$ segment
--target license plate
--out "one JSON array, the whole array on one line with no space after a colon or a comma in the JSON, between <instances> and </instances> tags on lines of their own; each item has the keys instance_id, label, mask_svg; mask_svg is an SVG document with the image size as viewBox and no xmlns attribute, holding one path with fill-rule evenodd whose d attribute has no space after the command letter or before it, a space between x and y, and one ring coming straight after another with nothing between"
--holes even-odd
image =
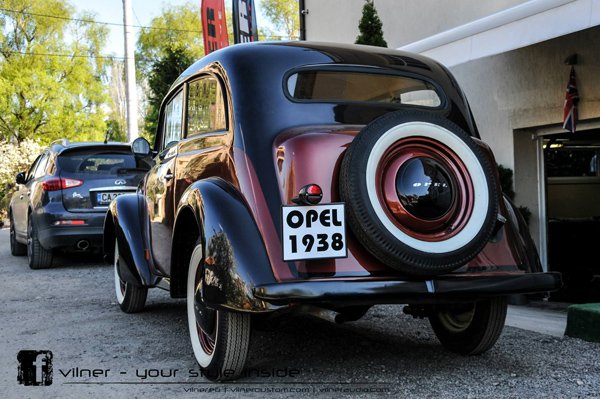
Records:
<instances>
[{"instance_id":1,"label":"license plate","mask_svg":"<svg viewBox=\"0 0 600 399\"><path fill-rule=\"evenodd\" d=\"M105 192L101 193L97 193L97 204L100 205L106 205L110 204L111 201L121 195L126 194L126 192Z\"/></svg>"},{"instance_id":2,"label":"license plate","mask_svg":"<svg viewBox=\"0 0 600 399\"><path fill-rule=\"evenodd\" d=\"M284 261L347 257L347 251L345 230L344 203L334 203L311 206L282 206L282 222L283 256Z\"/></svg>"}]
</instances>

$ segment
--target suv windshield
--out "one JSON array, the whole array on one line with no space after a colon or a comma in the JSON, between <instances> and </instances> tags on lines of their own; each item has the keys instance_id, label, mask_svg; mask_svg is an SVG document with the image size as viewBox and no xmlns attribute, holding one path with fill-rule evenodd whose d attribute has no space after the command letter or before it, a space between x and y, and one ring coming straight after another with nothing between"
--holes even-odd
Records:
<instances>
[{"instance_id":1,"label":"suv windshield","mask_svg":"<svg viewBox=\"0 0 600 399\"><path fill-rule=\"evenodd\" d=\"M300 100L335 102L346 102L350 101L367 102L390 103L434 108L441 106L441 100L434 86L430 83L423 80L402 76L360 72L312 70L298 72L290 75L287 81L287 88L290 96L295 99Z\"/></svg>"},{"instance_id":2,"label":"suv windshield","mask_svg":"<svg viewBox=\"0 0 600 399\"><path fill-rule=\"evenodd\" d=\"M99 153L86 151L87 152L69 152L58 157L58 163L62 171L69 173L98 174L110 174L117 175L120 169L136 169L136 161L134 155L130 153L108 152Z\"/></svg>"}]
</instances>

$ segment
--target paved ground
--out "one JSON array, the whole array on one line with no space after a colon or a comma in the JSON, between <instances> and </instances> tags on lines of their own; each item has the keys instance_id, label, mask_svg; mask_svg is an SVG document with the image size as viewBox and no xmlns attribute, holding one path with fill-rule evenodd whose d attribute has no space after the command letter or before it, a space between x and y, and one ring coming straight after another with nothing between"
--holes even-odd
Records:
<instances>
[{"instance_id":1,"label":"paved ground","mask_svg":"<svg viewBox=\"0 0 600 399\"><path fill-rule=\"evenodd\" d=\"M376 306L361 321L340 325L309 318L290 319L276 331L253 331L248 376L234 383L214 384L193 376L198 369L192 356L188 339L184 302L170 299L166 292L151 291L147 311L136 315L126 315L120 312L113 298L112 269L93 258L61 258L53 269L33 271L29 269L24 258L11 258L8 248L8 231L0 229L0 300L2 304L0 330L0 398L165 397L169 396L220 398L348 397L473 398L600 398L600 345L569 338L561 338L507 327L495 348L482 356L465 358L444 351L431 332L427 322L406 317L398 306ZM50 387L25 387L17 384L17 352L26 349L53 351L54 381ZM77 376L84 369L110 370L97 377ZM155 372L162 373L165 377L151 377ZM272 376L266 377L255 376L258 372Z\"/></svg>"},{"instance_id":2,"label":"paved ground","mask_svg":"<svg viewBox=\"0 0 600 399\"><path fill-rule=\"evenodd\" d=\"M567 313L566 308L553 310L540 308L529 306L509 306L506 322L506 325L553 336L558 337L563 337L565 331L567 320Z\"/></svg>"}]
</instances>

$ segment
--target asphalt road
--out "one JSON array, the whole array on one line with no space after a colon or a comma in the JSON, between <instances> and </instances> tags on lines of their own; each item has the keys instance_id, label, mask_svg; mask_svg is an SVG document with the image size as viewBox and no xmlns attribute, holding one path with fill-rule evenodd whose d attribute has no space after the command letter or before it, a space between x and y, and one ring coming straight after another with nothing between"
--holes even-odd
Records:
<instances>
[{"instance_id":1,"label":"asphalt road","mask_svg":"<svg viewBox=\"0 0 600 399\"><path fill-rule=\"evenodd\" d=\"M12 257L9 252L8 231L4 228L0 233L0 304L0 398L164 397L174 394L180 397L234 398L332 397L400 397L547 398L600 397L600 345L569 338L559 338L507 327L496 346L484 355L475 357L462 357L444 351L431 332L427 321L415 320L403 314L400 306L381 306L373 308L361 321L335 326L319 319L297 318L287 320L275 331L253 331L247 376L233 383L215 384L194 375L199 370L194 360L188 338L184 301L170 299L167 292L151 290L146 311L135 315L122 314L114 300L112 269L97 258L63 257L56 259L54 268L44 270L29 270L25 258ZM53 384L41 387L24 386L17 383L17 353L22 350L50 350L53 354ZM94 377L83 370L98 370Z\"/></svg>"}]
</instances>

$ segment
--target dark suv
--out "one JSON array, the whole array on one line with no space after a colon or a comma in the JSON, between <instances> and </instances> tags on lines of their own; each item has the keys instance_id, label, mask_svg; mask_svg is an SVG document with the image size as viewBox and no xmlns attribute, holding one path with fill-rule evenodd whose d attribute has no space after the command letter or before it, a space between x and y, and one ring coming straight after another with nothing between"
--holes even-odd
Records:
<instances>
[{"instance_id":1,"label":"dark suv","mask_svg":"<svg viewBox=\"0 0 600 399\"><path fill-rule=\"evenodd\" d=\"M102 243L103 223L108 204L119 195L135 191L138 184L145 172L145 168L140 168L130 144L116 143L76 143L70 144L64 139L51 144L33 163L28 172L21 172L15 177L18 188L11 200L9 208L11 254L16 255L28 255L29 266L33 269L49 267L52 263L53 249L88 251L101 248Z\"/></svg>"}]
</instances>

